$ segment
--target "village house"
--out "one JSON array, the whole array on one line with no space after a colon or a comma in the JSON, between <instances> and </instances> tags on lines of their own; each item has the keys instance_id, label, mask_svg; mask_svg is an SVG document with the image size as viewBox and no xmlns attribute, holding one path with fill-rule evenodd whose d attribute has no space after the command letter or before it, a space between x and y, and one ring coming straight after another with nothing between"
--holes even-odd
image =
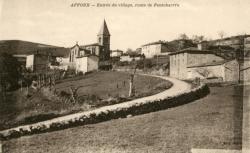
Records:
<instances>
[{"instance_id":1,"label":"village house","mask_svg":"<svg viewBox=\"0 0 250 153\"><path fill-rule=\"evenodd\" d=\"M215 78L221 78L222 81L237 81L238 79L239 69L238 62L235 60L228 61L221 57L214 54L214 52L210 51L203 50L199 50L196 48L189 48L180 51L169 54L170 56L170 76L173 77L183 80L193 79L198 78L204 79Z\"/></svg>"},{"instance_id":2,"label":"village house","mask_svg":"<svg viewBox=\"0 0 250 153\"><path fill-rule=\"evenodd\" d=\"M149 44L142 45L141 50L141 55L142 53L145 57L146 58L153 58L155 56L163 55L167 55L172 52L176 50L165 42L163 41L156 41L158 42L147 43Z\"/></svg>"},{"instance_id":3,"label":"village house","mask_svg":"<svg viewBox=\"0 0 250 153\"><path fill-rule=\"evenodd\" d=\"M250 35L239 35L235 36L229 37L221 39L220 39L209 41L204 41L198 44L198 47L203 50L210 50L215 46L222 46L221 50L224 47L228 47L232 48L230 49L235 51L240 50L244 50L245 53L248 53L250 50Z\"/></svg>"},{"instance_id":4,"label":"village house","mask_svg":"<svg viewBox=\"0 0 250 153\"><path fill-rule=\"evenodd\" d=\"M124 55L120 56L120 61L122 62L126 62L137 61L142 59L145 58L141 55L132 56L127 54L122 54Z\"/></svg>"},{"instance_id":5,"label":"village house","mask_svg":"<svg viewBox=\"0 0 250 153\"><path fill-rule=\"evenodd\" d=\"M63 55L65 56L52 56L52 60L53 59L50 65L50 69L54 69L67 70L71 67L74 67L70 64L73 64L69 62L70 60L68 55Z\"/></svg>"},{"instance_id":6,"label":"village house","mask_svg":"<svg viewBox=\"0 0 250 153\"><path fill-rule=\"evenodd\" d=\"M123 51L121 50L117 50L119 49L115 50L112 50L110 56L113 57L119 57L123 55Z\"/></svg>"},{"instance_id":7,"label":"village house","mask_svg":"<svg viewBox=\"0 0 250 153\"><path fill-rule=\"evenodd\" d=\"M44 72L48 70L51 62L51 55L44 54L38 53L34 54L24 55L17 54L16 56L14 53L13 57L14 57L19 61L21 65L25 66L25 68L32 72L40 72L38 73Z\"/></svg>"},{"instance_id":8,"label":"village house","mask_svg":"<svg viewBox=\"0 0 250 153\"><path fill-rule=\"evenodd\" d=\"M99 58L95 55L83 55L85 56L80 56L76 58L76 73L80 73L80 72L84 73L93 71L98 70L98 68L99 64L98 66Z\"/></svg>"}]
</instances>

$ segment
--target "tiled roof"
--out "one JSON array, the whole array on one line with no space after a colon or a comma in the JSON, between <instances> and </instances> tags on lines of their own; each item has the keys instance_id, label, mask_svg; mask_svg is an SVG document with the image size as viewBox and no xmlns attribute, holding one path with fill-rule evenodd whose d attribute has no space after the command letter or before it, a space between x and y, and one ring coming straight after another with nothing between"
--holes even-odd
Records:
<instances>
[{"instance_id":1,"label":"tiled roof","mask_svg":"<svg viewBox=\"0 0 250 153\"><path fill-rule=\"evenodd\" d=\"M212 40L212 42L215 41L220 41L233 39L238 38L243 38L250 37L250 35L246 34L247 35L239 35L228 37L225 38Z\"/></svg>"},{"instance_id":2,"label":"tiled roof","mask_svg":"<svg viewBox=\"0 0 250 153\"><path fill-rule=\"evenodd\" d=\"M79 47L83 47L94 46L103 46L97 43L91 43L93 44L82 45Z\"/></svg>"},{"instance_id":3,"label":"tiled roof","mask_svg":"<svg viewBox=\"0 0 250 153\"><path fill-rule=\"evenodd\" d=\"M142 45L142 47L145 46L153 45L160 44L166 44L166 42L162 41L155 41L157 42L153 42Z\"/></svg>"},{"instance_id":4,"label":"tiled roof","mask_svg":"<svg viewBox=\"0 0 250 153\"><path fill-rule=\"evenodd\" d=\"M208 54L214 54L214 52L207 50L198 50L197 48L193 47L189 48L187 48L180 51L170 53L169 55L173 55L183 53L193 53Z\"/></svg>"},{"instance_id":5,"label":"tiled roof","mask_svg":"<svg viewBox=\"0 0 250 153\"><path fill-rule=\"evenodd\" d=\"M92 56L96 57L100 57L99 56L91 54L87 54L85 55L84 55L76 57L76 58L89 57L94 57Z\"/></svg>"}]
</instances>

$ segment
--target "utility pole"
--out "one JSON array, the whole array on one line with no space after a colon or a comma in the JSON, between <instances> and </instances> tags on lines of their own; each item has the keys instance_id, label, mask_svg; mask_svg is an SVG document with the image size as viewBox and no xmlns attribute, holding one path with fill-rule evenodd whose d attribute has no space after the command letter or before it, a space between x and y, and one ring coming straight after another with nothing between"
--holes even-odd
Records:
<instances>
[{"instance_id":1,"label":"utility pole","mask_svg":"<svg viewBox=\"0 0 250 153\"><path fill-rule=\"evenodd\" d=\"M137 67L137 63L134 69L134 71L130 76L130 84L129 93L129 97L131 97L135 95L134 81L134 77L136 72Z\"/></svg>"},{"instance_id":2,"label":"utility pole","mask_svg":"<svg viewBox=\"0 0 250 153\"><path fill-rule=\"evenodd\" d=\"M241 40L240 39L242 46L240 46L240 48L236 54L238 54L236 57L237 62L238 60L238 67L239 71L238 76L238 83L240 83L241 79L240 80L241 74L241 62L240 61L242 57L243 62L244 64L244 56L245 42L245 37L243 36L240 38Z\"/></svg>"}]
</instances>

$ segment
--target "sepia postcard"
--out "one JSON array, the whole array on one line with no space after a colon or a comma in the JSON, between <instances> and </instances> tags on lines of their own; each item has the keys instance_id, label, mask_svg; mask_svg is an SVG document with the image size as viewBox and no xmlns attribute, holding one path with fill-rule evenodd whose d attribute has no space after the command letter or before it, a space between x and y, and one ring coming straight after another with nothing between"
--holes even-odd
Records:
<instances>
[{"instance_id":1,"label":"sepia postcard","mask_svg":"<svg viewBox=\"0 0 250 153\"><path fill-rule=\"evenodd\" d=\"M179 153L250 153L250 8L250 0L52 0L0 0L0 153Z\"/></svg>"}]
</instances>

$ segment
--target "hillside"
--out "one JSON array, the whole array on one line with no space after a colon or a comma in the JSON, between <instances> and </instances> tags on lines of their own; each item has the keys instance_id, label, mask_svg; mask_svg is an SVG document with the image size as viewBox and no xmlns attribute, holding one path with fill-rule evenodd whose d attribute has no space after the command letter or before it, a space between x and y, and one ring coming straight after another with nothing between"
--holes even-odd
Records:
<instances>
[{"instance_id":1,"label":"hillside","mask_svg":"<svg viewBox=\"0 0 250 153\"><path fill-rule=\"evenodd\" d=\"M31 54L37 52L37 51L42 52L49 52L53 54L51 55L58 56L67 56L69 51L69 49L67 48L56 46L49 45L32 42L19 40L0 40L0 53L4 53L17 54Z\"/></svg>"},{"instance_id":2,"label":"hillside","mask_svg":"<svg viewBox=\"0 0 250 153\"><path fill-rule=\"evenodd\" d=\"M226 86L222 87L210 87L211 94L204 98L188 104L169 109L123 119L118 119L96 124L81 126L53 132L29 136L2 142L6 149L6 153L17 153L24 152L28 153L39 152L53 153L84 152L88 153L93 152L97 152L108 153L112 152L121 153L168 153L190 153L191 148L218 149L241 149L242 130L242 116L243 98L248 98L243 96L243 86ZM249 86L246 86L246 93L249 92Z\"/></svg>"}]
</instances>

